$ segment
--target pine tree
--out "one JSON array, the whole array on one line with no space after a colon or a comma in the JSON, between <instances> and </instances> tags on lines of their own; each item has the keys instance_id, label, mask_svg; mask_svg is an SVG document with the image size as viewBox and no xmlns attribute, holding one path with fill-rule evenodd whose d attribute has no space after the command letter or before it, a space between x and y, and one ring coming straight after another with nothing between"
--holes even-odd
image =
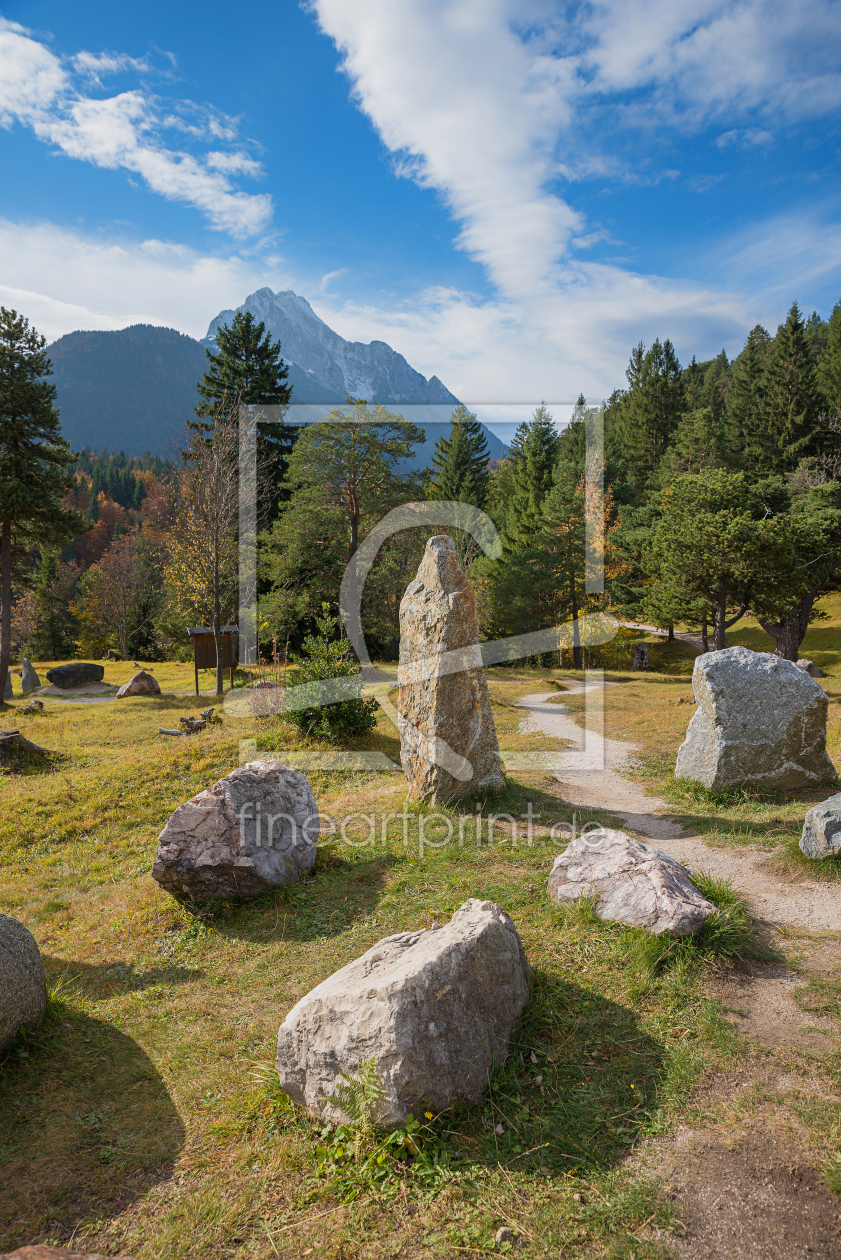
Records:
<instances>
[{"instance_id":1,"label":"pine tree","mask_svg":"<svg viewBox=\"0 0 841 1260\"><path fill-rule=\"evenodd\" d=\"M725 400L727 443L733 458L737 463L744 462L757 471L769 471L769 465L766 432L766 366L770 354L771 340L767 330L758 324L749 333L743 350L735 360Z\"/></svg>"},{"instance_id":2,"label":"pine tree","mask_svg":"<svg viewBox=\"0 0 841 1260\"><path fill-rule=\"evenodd\" d=\"M711 407L704 407L688 413L681 418L670 445L660 465L659 480L662 485L668 485L678 476L686 472L697 473L714 468L722 468L726 466L724 432L723 423Z\"/></svg>"},{"instance_id":3,"label":"pine tree","mask_svg":"<svg viewBox=\"0 0 841 1260\"><path fill-rule=\"evenodd\" d=\"M553 484L553 474L561 439L546 404L541 403L530 420L520 425L510 448L510 459L513 466L513 493L507 516L506 534L509 544L521 544L531 541L540 527L540 514L543 501Z\"/></svg>"},{"instance_id":4,"label":"pine tree","mask_svg":"<svg viewBox=\"0 0 841 1260\"><path fill-rule=\"evenodd\" d=\"M196 408L197 421L191 423L191 427L200 433L209 431L208 420L220 406L259 405L283 407L289 403L293 388L287 384L288 369L281 356L281 343L272 341L262 321L256 322L250 312L237 312L230 326L222 325L216 332L217 351L206 350L210 366L196 389L202 402ZM272 508L286 495L281 486L298 433L294 426L287 427L279 420L258 422L258 461L264 467L271 466Z\"/></svg>"},{"instance_id":5,"label":"pine tree","mask_svg":"<svg viewBox=\"0 0 841 1260\"><path fill-rule=\"evenodd\" d=\"M837 303L828 322L826 344L818 366L818 380L823 393L826 406L829 412L841 408L841 303Z\"/></svg>"},{"instance_id":6,"label":"pine tree","mask_svg":"<svg viewBox=\"0 0 841 1260\"><path fill-rule=\"evenodd\" d=\"M66 471L73 458L69 445L61 436L58 410L54 407L56 390L46 379L52 372L46 352L46 339L31 328L26 318L0 306L0 696L4 692L11 650L11 590L14 571L22 571L32 550L50 548L57 550L86 528L81 513L64 511L62 501L72 485Z\"/></svg>"},{"instance_id":7,"label":"pine tree","mask_svg":"<svg viewBox=\"0 0 841 1260\"><path fill-rule=\"evenodd\" d=\"M475 416L460 403L451 414L451 433L449 439L442 436L438 440L431 462L434 472L427 491L429 499L458 501L481 508L485 507L489 473L487 467L489 455L483 428Z\"/></svg>"},{"instance_id":8,"label":"pine tree","mask_svg":"<svg viewBox=\"0 0 841 1260\"><path fill-rule=\"evenodd\" d=\"M813 452L816 438L815 431L820 408L820 400L813 357L797 302L792 304L785 323L778 328L767 371L766 410L767 422L766 439L773 471L784 473L793 470L800 460Z\"/></svg>"}]
</instances>

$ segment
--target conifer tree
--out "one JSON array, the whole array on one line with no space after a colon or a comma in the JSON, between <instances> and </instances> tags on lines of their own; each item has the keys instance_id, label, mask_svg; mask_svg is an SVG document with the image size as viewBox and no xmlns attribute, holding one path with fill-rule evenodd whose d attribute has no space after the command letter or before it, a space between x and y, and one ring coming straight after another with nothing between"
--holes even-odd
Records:
<instances>
[{"instance_id":1,"label":"conifer tree","mask_svg":"<svg viewBox=\"0 0 841 1260\"><path fill-rule=\"evenodd\" d=\"M22 572L32 549L58 549L86 528L84 519L79 512L66 512L61 502L71 485L66 469L73 459L69 445L61 436L55 389L46 378L52 373L44 337L31 328L26 318L0 306L0 697L4 692L11 650L11 591L14 571Z\"/></svg>"},{"instance_id":2,"label":"conifer tree","mask_svg":"<svg viewBox=\"0 0 841 1260\"><path fill-rule=\"evenodd\" d=\"M507 516L506 533L509 546L531 541L540 527L540 514L543 501L553 484L553 475L560 443L560 435L555 427L552 414L542 402L530 420L520 425L510 448L510 458L513 468L513 492Z\"/></svg>"},{"instance_id":3,"label":"conifer tree","mask_svg":"<svg viewBox=\"0 0 841 1260\"><path fill-rule=\"evenodd\" d=\"M281 342L273 342L262 321L255 322L252 312L237 312L230 326L222 325L216 332L217 351L206 350L210 366L196 389L201 401L196 408L197 421L190 423L194 432L205 433L210 431L209 418L217 415L220 407L245 405L286 406L291 399L292 387L288 385L288 369L281 356ZM299 431L292 426L286 427L280 420L258 422L258 461L262 467L271 469L272 492L269 496L273 509L283 495L281 484Z\"/></svg>"},{"instance_id":4,"label":"conifer tree","mask_svg":"<svg viewBox=\"0 0 841 1260\"><path fill-rule=\"evenodd\" d=\"M624 456L638 491L643 492L651 482L685 407L684 389L680 365L672 344L668 338L662 345L658 338L647 352L641 342L632 352L626 375L629 387L618 403L618 435Z\"/></svg>"},{"instance_id":5,"label":"conifer tree","mask_svg":"<svg viewBox=\"0 0 841 1260\"><path fill-rule=\"evenodd\" d=\"M833 411L841 407L841 303L836 303L829 320L825 347L818 366L818 379L828 410Z\"/></svg>"},{"instance_id":6,"label":"conifer tree","mask_svg":"<svg viewBox=\"0 0 841 1260\"><path fill-rule=\"evenodd\" d=\"M766 433L766 365L770 354L771 340L767 330L758 324L749 333L743 350L734 362L726 397L726 422L728 446L737 462L743 461L758 471L766 471L769 467Z\"/></svg>"},{"instance_id":7,"label":"conifer tree","mask_svg":"<svg viewBox=\"0 0 841 1260\"><path fill-rule=\"evenodd\" d=\"M767 370L766 403L767 428L766 439L772 471L782 473L793 470L801 459L812 453L815 446L815 431L820 405L814 361L798 305L794 302L784 323L778 329Z\"/></svg>"},{"instance_id":8,"label":"conifer tree","mask_svg":"<svg viewBox=\"0 0 841 1260\"><path fill-rule=\"evenodd\" d=\"M487 467L489 454L482 426L475 415L459 404L451 415L451 433L449 438L439 437L431 462L434 472L427 491L429 499L458 501L481 508L485 506L489 473Z\"/></svg>"}]
</instances>

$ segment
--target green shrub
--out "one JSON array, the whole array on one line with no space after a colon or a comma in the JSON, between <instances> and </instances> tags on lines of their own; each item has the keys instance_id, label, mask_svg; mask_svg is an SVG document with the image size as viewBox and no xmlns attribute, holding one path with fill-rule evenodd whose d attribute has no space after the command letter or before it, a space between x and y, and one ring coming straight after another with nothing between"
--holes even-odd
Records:
<instances>
[{"instance_id":1,"label":"green shrub","mask_svg":"<svg viewBox=\"0 0 841 1260\"><path fill-rule=\"evenodd\" d=\"M331 616L328 603L322 603L322 617L315 619L320 635L308 635L303 642L304 655L293 654L293 659L298 666L296 685L292 692L292 700L287 699L284 716L306 735L336 743L350 737L363 734L376 727L378 708L376 700L362 698L362 684L359 667L350 659L350 641L346 638L336 638L338 618ZM335 700L337 693L348 698ZM329 680L331 686L322 685Z\"/></svg>"}]
</instances>

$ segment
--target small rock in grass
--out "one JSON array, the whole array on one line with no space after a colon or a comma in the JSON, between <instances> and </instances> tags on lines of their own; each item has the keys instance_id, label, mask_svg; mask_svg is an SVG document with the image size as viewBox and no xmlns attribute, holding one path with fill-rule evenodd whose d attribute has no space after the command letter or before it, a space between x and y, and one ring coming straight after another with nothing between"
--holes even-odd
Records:
<instances>
[{"instance_id":1,"label":"small rock in grass","mask_svg":"<svg viewBox=\"0 0 841 1260\"><path fill-rule=\"evenodd\" d=\"M320 825L318 811L308 780L300 771L284 767L278 760L254 761L234 771L175 810L160 835L151 876L168 892L201 901L253 896L280 885L296 883L313 868Z\"/></svg>"},{"instance_id":2,"label":"small rock in grass","mask_svg":"<svg viewBox=\"0 0 841 1260\"><path fill-rule=\"evenodd\" d=\"M800 850L813 861L841 853L841 794L837 794L812 807L806 814L800 841Z\"/></svg>"},{"instance_id":3,"label":"small rock in grass","mask_svg":"<svg viewBox=\"0 0 841 1260\"><path fill-rule=\"evenodd\" d=\"M503 1126L500 1122L495 1128L495 1133L499 1136L503 1136L505 1131Z\"/></svg>"},{"instance_id":4,"label":"small rock in grass","mask_svg":"<svg viewBox=\"0 0 841 1260\"><path fill-rule=\"evenodd\" d=\"M127 682L121 686L116 694L116 698L142 694L161 694L161 689L153 674L144 670L140 670Z\"/></svg>"},{"instance_id":5,"label":"small rock in grass","mask_svg":"<svg viewBox=\"0 0 841 1260\"><path fill-rule=\"evenodd\" d=\"M37 943L27 928L13 917L0 913L0 1050L10 1045L21 1028L38 1024L44 1017L47 1002L45 969Z\"/></svg>"},{"instance_id":6,"label":"small rock in grass","mask_svg":"<svg viewBox=\"0 0 841 1260\"><path fill-rule=\"evenodd\" d=\"M508 1227L503 1226L498 1229L495 1236L495 1241L497 1245L507 1242L511 1242L513 1237L512 1230Z\"/></svg>"},{"instance_id":7,"label":"small rock in grass","mask_svg":"<svg viewBox=\"0 0 841 1260\"><path fill-rule=\"evenodd\" d=\"M657 936L667 931L680 938L696 933L715 908L692 883L684 867L669 855L643 844L620 831L604 830L584 834L572 841L563 854L556 858L548 882L550 898L561 904L599 895L596 911L600 918L642 927Z\"/></svg>"},{"instance_id":8,"label":"small rock in grass","mask_svg":"<svg viewBox=\"0 0 841 1260\"><path fill-rule=\"evenodd\" d=\"M290 1011L279 1030L277 1065L281 1087L298 1104L328 1123L348 1123L336 1094L342 1084L341 1072L351 1077L373 1058L382 1092L371 1117L377 1125L389 1129L404 1126L408 1112L416 1113L421 1100L442 1111L460 1099L477 1102L486 1089L490 1071L507 1057L512 1033L528 1001L531 972L512 919L496 903L471 899L461 906L446 926L388 936L312 990Z\"/></svg>"},{"instance_id":9,"label":"small rock in grass","mask_svg":"<svg viewBox=\"0 0 841 1260\"><path fill-rule=\"evenodd\" d=\"M800 658L796 663L798 667L804 670L813 678L817 678L826 677L825 672L818 667L814 662L807 658Z\"/></svg>"},{"instance_id":10,"label":"small rock in grass","mask_svg":"<svg viewBox=\"0 0 841 1260\"><path fill-rule=\"evenodd\" d=\"M543 1076L539 1075L534 1078L534 1082L533 1082L536 1087L542 1086L543 1082Z\"/></svg>"}]
</instances>

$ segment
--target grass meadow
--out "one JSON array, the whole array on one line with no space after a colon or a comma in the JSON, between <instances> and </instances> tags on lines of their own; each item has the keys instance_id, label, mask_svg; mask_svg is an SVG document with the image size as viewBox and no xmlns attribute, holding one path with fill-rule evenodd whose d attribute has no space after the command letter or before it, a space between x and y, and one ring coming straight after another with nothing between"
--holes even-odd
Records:
<instances>
[{"instance_id":1,"label":"grass meadow","mask_svg":"<svg viewBox=\"0 0 841 1260\"><path fill-rule=\"evenodd\" d=\"M38 1240L154 1260L222 1257L450 1257L514 1252L524 1256L666 1258L684 1227L644 1154L683 1125L713 1123L700 1100L721 1075L743 1069L764 1080L758 1049L735 1030L721 986L743 958L797 960L804 934L756 932L732 889L709 893L740 927L678 950L653 949L643 933L598 921L586 905L562 912L547 901L545 883L562 841L550 839L552 825L573 819L558 782L540 771L513 771L505 798L484 804L480 834L474 812L447 811L464 844L420 844L422 810L405 803L405 782L400 772L323 766L309 776L323 817L354 821L327 835L312 880L244 904L223 903L199 914L163 893L149 876L158 833L175 807L239 764L241 741L277 757L321 751L278 718L229 715L194 737L177 739L156 734L213 701L192 696L192 665L155 664L163 695L84 704L45 697L44 713L24 717L7 705L2 720L52 752L46 761L20 757L0 772L0 910L20 918L35 935L45 959L51 996L44 1026L17 1041L0 1064L0 1251ZM270 1073L278 1024L301 995L384 936L444 920L471 895L497 901L514 917L535 975L533 996L507 1062L492 1077L484 1099L431 1118L423 1131L425 1159L385 1165L375 1176L348 1178L318 1157L321 1129L280 1096ZM607 669L606 734L638 745L640 779L673 802L674 816L715 844L758 847L801 879L808 876L795 844L810 793L768 799L742 792L718 799L673 785L674 756L693 710L676 701L691 694L692 652L650 638L652 670L645 676ZM521 667L488 671L500 744L513 752L558 747L549 737L519 734L518 696L562 686L559 671ZM841 1111L833 1083L818 1107L785 1099L813 1162L833 1189L841 1186L836 1150ZM803 650L827 671L830 754L841 767L841 610L829 603L830 618L812 629ZM806 985L804 1003L830 1022L840 1012L837 980L825 976ZM837 1056L792 1049L785 1060L793 1080L819 1071L836 1081ZM400 762L396 731L385 715L361 746ZM488 812L525 816L530 802L535 821L530 839L519 827L488 829ZM728 640L767 650L771 641L750 623L732 630ZM106 664L106 682L124 682L133 669ZM576 825L611 819L603 812L577 810ZM834 880L839 872L827 862L808 874ZM494 1244L501 1226L511 1229L511 1241ZM378 819L373 841L364 814Z\"/></svg>"}]
</instances>

